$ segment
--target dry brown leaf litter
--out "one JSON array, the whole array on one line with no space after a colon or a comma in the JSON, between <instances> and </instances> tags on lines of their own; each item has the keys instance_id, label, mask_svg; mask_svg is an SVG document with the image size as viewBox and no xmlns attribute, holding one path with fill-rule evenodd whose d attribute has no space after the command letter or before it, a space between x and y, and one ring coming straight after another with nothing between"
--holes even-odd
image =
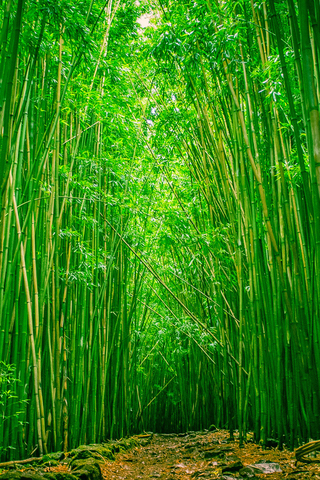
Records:
<instances>
[{"instance_id":1,"label":"dry brown leaf litter","mask_svg":"<svg viewBox=\"0 0 320 480\"><path fill-rule=\"evenodd\" d=\"M265 449L255 443L247 443L241 449L237 440L228 443L229 433L222 430L213 433L204 433L186 434L185 436L156 434L149 437L139 438L142 444L128 452L117 454L115 461L107 460L100 464L102 473L105 480L127 480L150 479L173 480L202 480L223 478L223 475L242 479L239 473L222 473L221 469L223 465L227 464L236 459L240 459L244 466L265 462L274 462L280 465L282 473L256 474L256 479L277 480L283 479L292 480L320 480L320 466L313 464L309 465L301 464L295 465L295 454L285 449L281 451L275 448ZM203 457L210 451L214 451L219 448L225 454L225 458L215 458L207 459ZM47 471L64 472L68 471L66 465L60 465L56 467L48 468Z\"/></svg>"},{"instance_id":2,"label":"dry brown leaf litter","mask_svg":"<svg viewBox=\"0 0 320 480\"><path fill-rule=\"evenodd\" d=\"M227 443L229 435L227 431L219 431L214 433L191 434L184 436L153 435L148 445L137 447L127 453L117 455L116 461L109 461L101 467L105 480L145 479L180 480L188 479L195 480L215 479L225 475L242 478L238 473L228 474L223 474L221 470L222 465L237 458L246 466L263 461L275 462L280 465L282 473L264 474L256 475L257 479L277 480L281 479L304 480L309 479L320 480L320 467L316 465L301 465L295 466L295 460L294 453L287 450L280 451L274 448L263 450L260 446L253 443L248 443L241 449L237 440ZM203 457L208 451L224 447L230 447L225 453L227 459L217 458L207 459Z\"/></svg>"}]
</instances>

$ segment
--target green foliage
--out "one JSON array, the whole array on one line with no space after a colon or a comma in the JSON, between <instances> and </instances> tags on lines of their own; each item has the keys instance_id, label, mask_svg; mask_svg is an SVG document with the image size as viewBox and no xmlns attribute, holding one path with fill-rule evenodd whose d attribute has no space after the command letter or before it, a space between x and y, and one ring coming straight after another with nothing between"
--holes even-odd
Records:
<instances>
[{"instance_id":1,"label":"green foliage","mask_svg":"<svg viewBox=\"0 0 320 480\"><path fill-rule=\"evenodd\" d=\"M0 360L0 431L3 435L4 430L10 428L10 423L20 424L21 426L25 424L22 420L28 400L20 398L17 394L17 384L21 383L19 379L16 378L16 366L8 364ZM15 445L2 445L0 447L0 456L9 450L15 450Z\"/></svg>"}]
</instances>

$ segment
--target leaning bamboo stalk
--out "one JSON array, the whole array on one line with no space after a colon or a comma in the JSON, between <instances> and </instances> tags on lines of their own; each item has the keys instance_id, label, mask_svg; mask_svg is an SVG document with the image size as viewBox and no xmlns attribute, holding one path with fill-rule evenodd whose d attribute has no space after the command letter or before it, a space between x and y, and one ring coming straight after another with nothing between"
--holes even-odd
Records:
<instances>
[{"instance_id":1,"label":"leaning bamboo stalk","mask_svg":"<svg viewBox=\"0 0 320 480\"><path fill-rule=\"evenodd\" d=\"M37 416L37 430L39 446L39 449L41 456L43 453L42 430L41 425L41 413L39 395L39 386L40 380L38 376L38 365L35 346L35 342L33 328L32 302L30 294L29 284L25 260L25 253L24 246L23 242L20 243L21 261L21 267L23 272L24 286L25 287L28 317L29 334L29 338L31 347L33 366L33 370L34 384L36 404ZM18 237L21 237L20 221L19 217L18 212L15 196L13 194L13 204L16 223L17 229L17 233ZM10 182L12 185L12 177L10 173Z\"/></svg>"}]
</instances>

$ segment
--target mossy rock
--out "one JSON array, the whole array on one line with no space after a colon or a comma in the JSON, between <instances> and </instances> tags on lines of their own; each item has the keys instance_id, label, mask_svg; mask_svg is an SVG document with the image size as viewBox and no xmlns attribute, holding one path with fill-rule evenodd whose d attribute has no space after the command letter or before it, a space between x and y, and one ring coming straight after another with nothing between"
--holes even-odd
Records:
<instances>
[{"instance_id":1,"label":"mossy rock","mask_svg":"<svg viewBox=\"0 0 320 480\"><path fill-rule=\"evenodd\" d=\"M92 467L94 466L89 466L91 467L87 468L77 471L77 477L75 477L79 480L102 480L102 476L100 472L100 474Z\"/></svg>"},{"instance_id":2,"label":"mossy rock","mask_svg":"<svg viewBox=\"0 0 320 480\"><path fill-rule=\"evenodd\" d=\"M3 480L45 480L46 476L42 474L42 473L35 470L27 470L22 472L20 471L8 471L2 475L0 475L0 479Z\"/></svg>"},{"instance_id":3,"label":"mossy rock","mask_svg":"<svg viewBox=\"0 0 320 480\"><path fill-rule=\"evenodd\" d=\"M21 476L21 473L16 471L8 471L3 474L0 475L0 479L3 480L20 480Z\"/></svg>"},{"instance_id":4,"label":"mossy rock","mask_svg":"<svg viewBox=\"0 0 320 480\"><path fill-rule=\"evenodd\" d=\"M77 472L77 471L85 468L91 466L89 467L94 466L94 468L98 469L101 474L100 464L103 461L98 461L93 458L88 458L90 459L79 460L75 460L71 463L70 468L73 473Z\"/></svg>"},{"instance_id":5,"label":"mossy rock","mask_svg":"<svg viewBox=\"0 0 320 480\"><path fill-rule=\"evenodd\" d=\"M84 468L88 465L93 465L99 468L100 471L100 463L103 463L103 459L100 459L100 461L93 458L88 458L86 459L73 459L69 466L69 469L73 472L75 472Z\"/></svg>"},{"instance_id":6,"label":"mossy rock","mask_svg":"<svg viewBox=\"0 0 320 480\"><path fill-rule=\"evenodd\" d=\"M21 472L21 476L20 479L23 480L31 480L29 479L36 480L44 480L44 477L39 472L32 470L27 470L29 471Z\"/></svg>"},{"instance_id":7,"label":"mossy rock","mask_svg":"<svg viewBox=\"0 0 320 480\"><path fill-rule=\"evenodd\" d=\"M113 454L118 453L123 453L132 448L138 445L137 441L131 438L130 439L112 440L102 443L101 446L102 447L108 450L114 456Z\"/></svg>"},{"instance_id":8,"label":"mossy rock","mask_svg":"<svg viewBox=\"0 0 320 480\"><path fill-rule=\"evenodd\" d=\"M115 453L123 453L132 448L139 445L137 439L131 437L129 438L121 439L121 440L106 442L108 443L98 444L82 445L75 449L74 449L69 453L68 458L71 459L70 465L74 460L82 460L92 458L98 461L102 461L106 459L111 460L115 460Z\"/></svg>"},{"instance_id":9,"label":"mossy rock","mask_svg":"<svg viewBox=\"0 0 320 480\"><path fill-rule=\"evenodd\" d=\"M102 480L102 476L100 466L98 462L92 458L82 460L74 460L72 463L71 468L73 475L77 477L77 479L82 480Z\"/></svg>"},{"instance_id":10,"label":"mossy rock","mask_svg":"<svg viewBox=\"0 0 320 480\"><path fill-rule=\"evenodd\" d=\"M80 460L84 459L93 458L99 461L106 459L114 460L114 448L110 445L104 444L106 445L98 445L93 444L89 445L84 445L80 446L76 449L72 450L69 455L73 460Z\"/></svg>"}]
</instances>

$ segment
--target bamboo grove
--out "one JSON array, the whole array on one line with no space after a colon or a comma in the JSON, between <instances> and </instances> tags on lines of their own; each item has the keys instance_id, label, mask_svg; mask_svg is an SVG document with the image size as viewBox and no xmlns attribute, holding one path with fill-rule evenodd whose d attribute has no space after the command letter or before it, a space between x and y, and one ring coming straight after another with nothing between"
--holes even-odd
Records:
<instances>
[{"instance_id":1,"label":"bamboo grove","mask_svg":"<svg viewBox=\"0 0 320 480\"><path fill-rule=\"evenodd\" d=\"M270 435L291 447L311 438L319 438L319 359L320 152L319 96L320 12L318 1L284 0L223 2L219 0L138 2L117 0L95 1L8 0L1 4L0 117L0 173L1 197L0 250L0 437L2 458L14 458L60 450L66 451L82 443L99 442L142 430L173 431L207 428L210 424L239 431L241 443L249 430L264 445ZM148 11L152 25L142 29L137 21ZM5 369L14 370L15 378L9 389Z\"/></svg>"}]
</instances>

